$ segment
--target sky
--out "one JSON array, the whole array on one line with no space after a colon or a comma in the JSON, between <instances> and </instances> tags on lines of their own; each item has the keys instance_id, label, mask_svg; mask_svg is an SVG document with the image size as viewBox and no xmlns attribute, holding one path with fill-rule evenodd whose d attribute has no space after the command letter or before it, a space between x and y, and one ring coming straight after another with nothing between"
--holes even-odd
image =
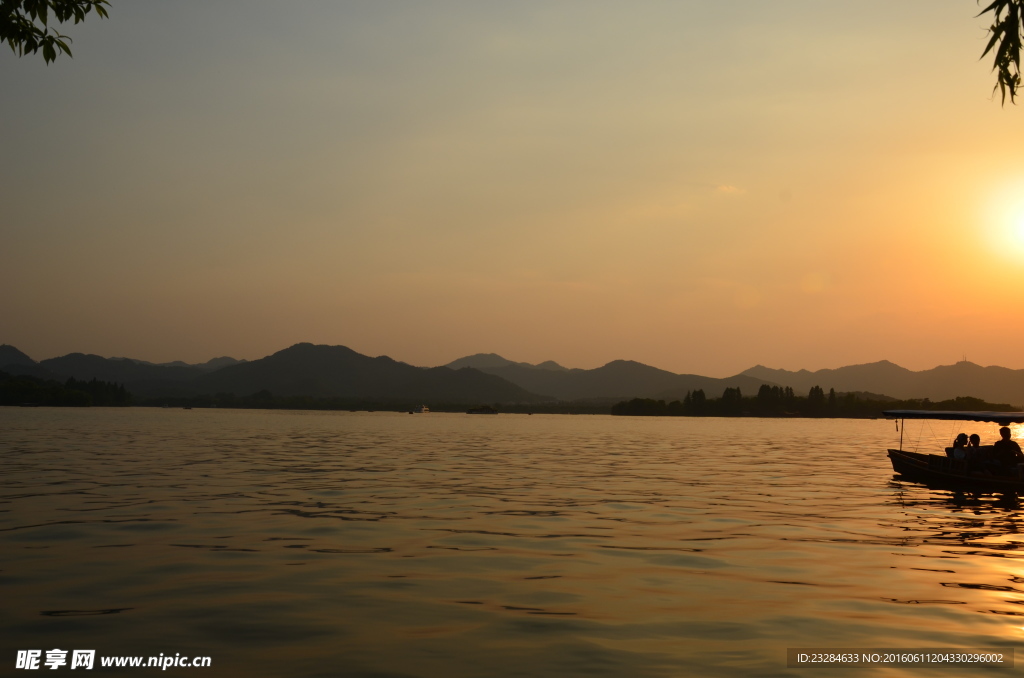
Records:
<instances>
[{"instance_id":1,"label":"sky","mask_svg":"<svg viewBox=\"0 0 1024 678\"><path fill-rule=\"evenodd\" d=\"M920 370L961 360L1024 369L1024 104L1001 106L988 59L980 60L988 24L974 0L822 0L446 1L111 0L110 18L65 27L75 55L49 64L0 49L0 339L39 360L76 351L149 360L201 362L222 354L253 360L301 341L334 344L427 367L479 352L587 368L624 358L683 373L725 377L755 365L808 370L884 360Z\"/></svg>"}]
</instances>

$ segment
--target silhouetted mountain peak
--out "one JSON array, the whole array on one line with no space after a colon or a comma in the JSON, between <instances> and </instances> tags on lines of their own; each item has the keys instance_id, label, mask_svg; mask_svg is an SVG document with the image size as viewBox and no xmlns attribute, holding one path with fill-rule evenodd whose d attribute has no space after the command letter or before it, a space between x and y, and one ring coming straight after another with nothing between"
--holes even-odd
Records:
<instances>
[{"instance_id":1,"label":"silhouetted mountain peak","mask_svg":"<svg viewBox=\"0 0 1024 678\"><path fill-rule=\"evenodd\" d=\"M264 360L277 359L275 360L292 359L319 358L350 359L354 357L369 358L347 347L340 345L333 345L315 344L307 342L301 342L276 352L263 359Z\"/></svg>"},{"instance_id":2,"label":"silhouetted mountain peak","mask_svg":"<svg viewBox=\"0 0 1024 678\"><path fill-rule=\"evenodd\" d=\"M416 400L422 402L474 403L513 402L535 402L545 399L499 378L471 368L454 370L447 367L421 368L384 356L370 357L343 346L316 345L309 343L299 343L258 360L227 366L196 379L192 386L199 392L227 392L245 395L266 389L276 395L353 398L373 398L385 400Z\"/></svg>"},{"instance_id":3,"label":"silhouetted mountain peak","mask_svg":"<svg viewBox=\"0 0 1024 678\"><path fill-rule=\"evenodd\" d=\"M620 359L609 362L597 369L602 371L620 373L654 372L658 373L673 374L665 370L641 363L637 361Z\"/></svg>"},{"instance_id":4,"label":"silhouetted mountain peak","mask_svg":"<svg viewBox=\"0 0 1024 678\"><path fill-rule=\"evenodd\" d=\"M226 366L215 372L236 372L245 365L263 364L289 368L297 371L312 370L319 368L341 369L357 365L406 365L387 356L372 357L361 354L345 346L317 344L303 342L278 351L260 360Z\"/></svg>"},{"instance_id":5,"label":"silhouetted mountain peak","mask_svg":"<svg viewBox=\"0 0 1024 678\"><path fill-rule=\"evenodd\" d=\"M545 361L536 365L525 362L517 362L509 360L495 353L480 353L458 359L444 366L453 369L473 368L484 371L508 367L523 367L533 369L564 371L568 369L553 361Z\"/></svg>"},{"instance_id":6,"label":"silhouetted mountain peak","mask_svg":"<svg viewBox=\"0 0 1024 678\"><path fill-rule=\"evenodd\" d=\"M11 365L28 366L33 366L37 364L36 362L23 352L11 345L4 344L0 346L0 367Z\"/></svg>"},{"instance_id":7,"label":"silhouetted mountain peak","mask_svg":"<svg viewBox=\"0 0 1024 678\"><path fill-rule=\"evenodd\" d=\"M870 373L884 374L907 373L911 371L887 360L882 360L876 362L852 365L835 368L826 368L814 371L803 369L796 371L770 368L759 364L739 374L776 382L782 376L797 378L813 377L846 373L857 373L861 374Z\"/></svg>"},{"instance_id":8,"label":"silhouetted mountain peak","mask_svg":"<svg viewBox=\"0 0 1024 678\"><path fill-rule=\"evenodd\" d=\"M470 367L477 369L486 368L502 367L517 364L512 361L506 359L495 353L479 353L458 359L449 363L444 366L454 369L460 369Z\"/></svg>"},{"instance_id":9,"label":"silhouetted mountain peak","mask_svg":"<svg viewBox=\"0 0 1024 678\"><path fill-rule=\"evenodd\" d=\"M570 369L563 366L552 360L548 360L540 363L535 366L540 369L552 370L561 371L566 371Z\"/></svg>"},{"instance_id":10,"label":"silhouetted mountain peak","mask_svg":"<svg viewBox=\"0 0 1024 678\"><path fill-rule=\"evenodd\" d=\"M307 354L313 351L316 351L318 347L330 348L324 345L318 345L308 342L300 342L275 352L266 357L271 357L285 355L296 355Z\"/></svg>"},{"instance_id":11,"label":"silhouetted mountain peak","mask_svg":"<svg viewBox=\"0 0 1024 678\"><path fill-rule=\"evenodd\" d=\"M237 359L227 356L222 356L211 359L204 363L198 364L193 366L211 370L218 369L231 365L248 362L243 359Z\"/></svg>"},{"instance_id":12,"label":"silhouetted mountain peak","mask_svg":"<svg viewBox=\"0 0 1024 678\"><path fill-rule=\"evenodd\" d=\"M169 367L194 368L205 371L210 371L231 365L246 362L245 360L240 360L226 356L211 359L202 363L189 363L179 360L160 363L152 363L144 361L134 361L141 364L154 365L161 367Z\"/></svg>"},{"instance_id":13,"label":"silhouetted mountain peak","mask_svg":"<svg viewBox=\"0 0 1024 678\"><path fill-rule=\"evenodd\" d=\"M939 366L933 369L958 369L962 370L983 369L988 369L967 360L961 360L951 365Z\"/></svg>"},{"instance_id":14,"label":"silhouetted mountain peak","mask_svg":"<svg viewBox=\"0 0 1024 678\"><path fill-rule=\"evenodd\" d=\"M622 359L616 359L607 363L602 367L619 366L644 365L637 361Z\"/></svg>"}]
</instances>

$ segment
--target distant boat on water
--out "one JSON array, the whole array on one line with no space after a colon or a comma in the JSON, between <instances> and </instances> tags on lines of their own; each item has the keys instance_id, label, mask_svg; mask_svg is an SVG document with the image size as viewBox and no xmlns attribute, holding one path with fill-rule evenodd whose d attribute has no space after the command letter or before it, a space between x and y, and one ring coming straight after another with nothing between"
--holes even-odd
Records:
<instances>
[{"instance_id":1,"label":"distant boat on water","mask_svg":"<svg viewBox=\"0 0 1024 678\"><path fill-rule=\"evenodd\" d=\"M421 405L418 409L415 410L416 413L429 413L430 411L429 407L425 405Z\"/></svg>"},{"instance_id":2,"label":"distant boat on water","mask_svg":"<svg viewBox=\"0 0 1024 678\"><path fill-rule=\"evenodd\" d=\"M467 410L467 414L498 414L498 410L492 407L485 405L483 405L478 407Z\"/></svg>"}]
</instances>

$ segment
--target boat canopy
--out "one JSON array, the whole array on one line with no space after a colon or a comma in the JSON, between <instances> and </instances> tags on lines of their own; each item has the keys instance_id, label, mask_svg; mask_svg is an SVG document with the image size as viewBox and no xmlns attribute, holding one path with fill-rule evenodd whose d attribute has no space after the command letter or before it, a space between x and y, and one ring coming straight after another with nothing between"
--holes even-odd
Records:
<instances>
[{"instance_id":1,"label":"boat canopy","mask_svg":"<svg viewBox=\"0 0 1024 678\"><path fill-rule=\"evenodd\" d=\"M1006 425L1010 423L1024 423L1024 412L961 411L900 410L889 410L882 412L886 417L892 419L918 419L953 420L991 422Z\"/></svg>"}]
</instances>

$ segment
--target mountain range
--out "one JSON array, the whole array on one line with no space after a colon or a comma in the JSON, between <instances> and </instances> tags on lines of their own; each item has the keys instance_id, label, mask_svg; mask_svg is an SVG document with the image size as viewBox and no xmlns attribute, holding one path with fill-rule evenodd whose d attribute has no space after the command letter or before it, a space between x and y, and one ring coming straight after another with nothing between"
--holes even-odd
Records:
<instances>
[{"instance_id":1,"label":"mountain range","mask_svg":"<svg viewBox=\"0 0 1024 678\"><path fill-rule=\"evenodd\" d=\"M792 387L799 392L805 392L816 385L841 391L868 391L885 394L899 399L924 398L939 401L966 395L978 397L990 402L1024 403L1024 371L995 366L984 367L967 361L963 361L922 371L912 371L888 361L813 371L801 370L796 372L769 368L759 365L744 371L743 375Z\"/></svg>"},{"instance_id":2,"label":"mountain range","mask_svg":"<svg viewBox=\"0 0 1024 678\"><path fill-rule=\"evenodd\" d=\"M846 392L882 394L900 399L925 398L938 401L968 395L992 402L1024 403L1024 371L963 362L916 372L887 361L814 371L787 371L758 365L732 377L717 378L671 372L633 361L616 360L595 369L567 368L551 360L537 364L511 361L492 353L467 356L437 368L416 367L385 356L369 357L345 347L300 343L258 360L243 361L224 356L198 365L178 361L158 364L140 360L74 353L37 362L11 345L0 345L0 371L59 380L98 380L120 383L141 399L233 393L242 396L268 390L275 395L407 402L483 404L504 403L524 404L559 401L618 401L631 398L682 399L687 392L702 389L709 398L718 398L726 388L739 388L746 395L755 395L762 384L789 386L802 396L814 386Z\"/></svg>"},{"instance_id":3,"label":"mountain range","mask_svg":"<svg viewBox=\"0 0 1024 678\"><path fill-rule=\"evenodd\" d=\"M10 345L0 346L0 371L60 380L69 378L118 382L142 400L164 397L182 398L223 393L246 395L267 391L276 396L306 396L320 398L406 402L434 402L478 405L494 403L533 403L549 401L553 398L531 393L503 379L471 368L453 369L446 367L420 368L383 356L369 357L342 346L329 346L300 343L259 360L247 361L221 358L199 365L180 363L157 364L125 358L112 358L76 353L37 362Z\"/></svg>"},{"instance_id":4,"label":"mountain range","mask_svg":"<svg viewBox=\"0 0 1024 678\"><path fill-rule=\"evenodd\" d=\"M639 397L670 400L682 399L688 391L703 389L709 397L720 397L725 388L738 388L750 395L754 395L762 384L772 382L745 375L722 379L686 374L677 374L633 361L617 360L595 369L567 369L551 361L534 365L509 361L494 354L479 354L457 360L447 365L473 368L502 378L531 392L547 395L559 400L568 401L590 399L620 400Z\"/></svg>"}]
</instances>

